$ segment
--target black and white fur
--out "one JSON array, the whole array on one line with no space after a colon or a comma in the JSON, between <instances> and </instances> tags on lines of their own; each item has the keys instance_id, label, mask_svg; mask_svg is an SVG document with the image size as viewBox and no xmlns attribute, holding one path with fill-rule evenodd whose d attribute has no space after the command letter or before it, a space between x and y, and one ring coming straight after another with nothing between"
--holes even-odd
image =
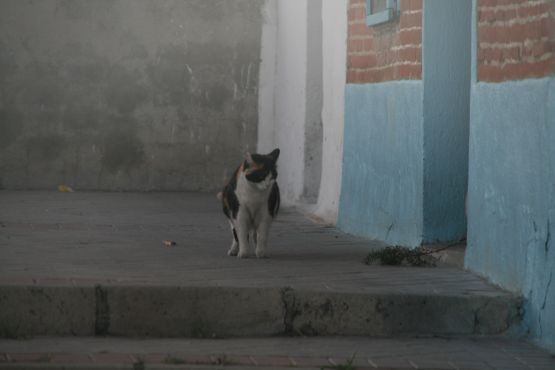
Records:
<instances>
[{"instance_id":1,"label":"black and white fur","mask_svg":"<svg viewBox=\"0 0 555 370\"><path fill-rule=\"evenodd\" d=\"M272 220L277 215L280 204L280 195L277 181L277 160L280 153L279 149L276 149L266 155L247 153L244 161L235 172L231 179L218 196L222 201L223 211L229 220L233 235L233 241L227 255L244 258L249 256L249 238L255 243L255 253L258 258L265 258L269 231Z\"/></svg>"}]
</instances>

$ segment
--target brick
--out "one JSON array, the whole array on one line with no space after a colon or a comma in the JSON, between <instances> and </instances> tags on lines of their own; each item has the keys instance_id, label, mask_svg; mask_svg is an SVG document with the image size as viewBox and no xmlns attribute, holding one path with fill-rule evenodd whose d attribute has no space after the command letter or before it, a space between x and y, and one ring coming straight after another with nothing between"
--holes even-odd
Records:
<instances>
[{"instance_id":1,"label":"brick","mask_svg":"<svg viewBox=\"0 0 555 370\"><path fill-rule=\"evenodd\" d=\"M547 1L543 3L539 3L531 5L532 6L519 7L516 11L518 14L518 16L524 18L532 16L536 16L544 14L549 13L550 9L550 5Z\"/></svg>"},{"instance_id":2,"label":"brick","mask_svg":"<svg viewBox=\"0 0 555 370\"><path fill-rule=\"evenodd\" d=\"M410 48L399 49L398 54L399 60L404 61L417 62L421 62L421 48L417 47L408 47Z\"/></svg>"},{"instance_id":3,"label":"brick","mask_svg":"<svg viewBox=\"0 0 555 370\"><path fill-rule=\"evenodd\" d=\"M492 10L478 10L478 21L479 23L484 22L492 22L496 20L496 12Z\"/></svg>"},{"instance_id":4,"label":"brick","mask_svg":"<svg viewBox=\"0 0 555 370\"><path fill-rule=\"evenodd\" d=\"M510 47L509 45L504 47L496 47L482 48L478 50L478 61L483 62L503 62L509 60L520 60L521 56L521 48L518 46Z\"/></svg>"},{"instance_id":5,"label":"brick","mask_svg":"<svg viewBox=\"0 0 555 370\"><path fill-rule=\"evenodd\" d=\"M526 45L526 43L523 48L522 55L526 57L540 57L547 53L551 51L550 48L550 43L547 41L538 41L531 44Z\"/></svg>"},{"instance_id":6,"label":"brick","mask_svg":"<svg viewBox=\"0 0 555 370\"><path fill-rule=\"evenodd\" d=\"M363 7L351 7L348 11L348 19L349 21L360 20L365 20L366 16L366 9Z\"/></svg>"},{"instance_id":7,"label":"brick","mask_svg":"<svg viewBox=\"0 0 555 370\"><path fill-rule=\"evenodd\" d=\"M377 64L380 66L385 66L390 65L394 63L398 60L396 51L386 49L378 54L377 55Z\"/></svg>"},{"instance_id":8,"label":"brick","mask_svg":"<svg viewBox=\"0 0 555 370\"><path fill-rule=\"evenodd\" d=\"M513 5L517 5L521 6L521 5L526 2L522 0L496 0L495 3L495 4L500 6Z\"/></svg>"},{"instance_id":9,"label":"brick","mask_svg":"<svg viewBox=\"0 0 555 370\"><path fill-rule=\"evenodd\" d=\"M480 22L477 30L479 47L477 51L478 71L479 80L494 82L517 79L541 77L554 73L553 61L549 53L553 52L553 41L555 37L555 14L550 9L555 3L551 1L544 1L531 3L512 0L496 1L480 0L478 6L478 18ZM492 22L497 21L507 21L516 14L519 18L519 22L508 25ZM483 43L495 43L495 48L482 46ZM516 7L504 8L495 6L520 5ZM534 17L523 23L527 17ZM548 17L541 16L549 13ZM493 61L498 64L491 65Z\"/></svg>"},{"instance_id":10,"label":"brick","mask_svg":"<svg viewBox=\"0 0 555 370\"><path fill-rule=\"evenodd\" d=\"M478 80L482 81L497 82L528 78L536 78L545 76L554 73L555 71L553 67L553 56L551 58L543 61L532 63L521 63L509 64L502 66L480 65L478 67Z\"/></svg>"},{"instance_id":11,"label":"brick","mask_svg":"<svg viewBox=\"0 0 555 370\"><path fill-rule=\"evenodd\" d=\"M397 74L399 79L419 79L421 78L422 68L421 64L407 64L405 65L399 65L397 69Z\"/></svg>"},{"instance_id":12,"label":"brick","mask_svg":"<svg viewBox=\"0 0 555 370\"><path fill-rule=\"evenodd\" d=\"M350 36L357 35L363 36L368 35L369 32L368 27L365 23L358 23L356 24L349 24L348 29L348 31Z\"/></svg>"},{"instance_id":13,"label":"brick","mask_svg":"<svg viewBox=\"0 0 555 370\"><path fill-rule=\"evenodd\" d=\"M403 30L399 32L399 41L400 45L416 44L420 44L421 42L421 29L413 29L415 30L411 30L405 31Z\"/></svg>"},{"instance_id":14,"label":"brick","mask_svg":"<svg viewBox=\"0 0 555 370\"><path fill-rule=\"evenodd\" d=\"M357 77L357 82L361 83L365 83L372 82L373 80L373 75L372 70L364 70L366 71L362 71L358 72Z\"/></svg>"},{"instance_id":15,"label":"brick","mask_svg":"<svg viewBox=\"0 0 555 370\"><path fill-rule=\"evenodd\" d=\"M400 27L401 29L414 27L421 27L422 25L422 13L414 13L412 14L402 14L400 18Z\"/></svg>"},{"instance_id":16,"label":"brick","mask_svg":"<svg viewBox=\"0 0 555 370\"><path fill-rule=\"evenodd\" d=\"M514 24L510 26L501 26L495 25L491 26L487 25L478 26L478 42L499 43L518 42L522 42L528 39L536 39L548 35L548 31L551 26L555 26L555 24L552 19L547 18L532 21L524 24Z\"/></svg>"},{"instance_id":17,"label":"brick","mask_svg":"<svg viewBox=\"0 0 555 370\"><path fill-rule=\"evenodd\" d=\"M359 82L356 80L357 75L356 71L352 70L353 69L348 69L347 72L347 77L346 75L347 82Z\"/></svg>"},{"instance_id":18,"label":"brick","mask_svg":"<svg viewBox=\"0 0 555 370\"><path fill-rule=\"evenodd\" d=\"M402 11L413 10L421 10L422 8L422 0L399 0L401 1L400 6L401 13Z\"/></svg>"},{"instance_id":19,"label":"brick","mask_svg":"<svg viewBox=\"0 0 555 370\"><path fill-rule=\"evenodd\" d=\"M397 69L393 66L388 66L388 67L382 70L381 72L380 81L390 80L394 80L396 76L396 72L395 69Z\"/></svg>"},{"instance_id":20,"label":"brick","mask_svg":"<svg viewBox=\"0 0 555 370\"><path fill-rule=\"evenodd\" d=\"M369 72L367 71L354 71L354 75L352 79L348 82L358 83L362 83L367 82L366 79L366 74Z\"/></svg>"},{"instance_id":21,"label":"brick","mask_svg":"<svg viewBox=\"0 0 555 370\"><path fill-rule=\"evenodd\" d=\"M501 49L502 57L503 60L519 60L521 57L521 48L517 46L513 47L508 47Z\"/></svg>"},{"instance_id":22,"label":"brick","mask_svg":"<svg viewBox=\"0 0 555 370\"><path fill-rule=\"evenodd\" d=\"M368 37L363 40L363 50L365 51L369 51L373 50L374 45L374 41L373 38L369 37Z\"/></svg>"},{"instance_id":23,"label":"brick","mask_svg":"<svg viewBox=\"0 0 555 370\"><path fill-rule=\"evenodd\" d=\"M372 67L376 65L376 56L372 54L367 54L369 55L358 55L350 56L349 59L349 67L358 68L362 69L363 68L367 68Z\"/></svg>"},{"instance_id":24,"label":"brick","mask_svg":"<svg viewBox=\"0 0 555 370\"><path fill-rule=\"evenodd\" d=\"M364 40L360 39L356 39L358 40L350 40L348 44L348 51L350 52L354 51L355 52L363 51L364 49Z\"/></svg>"},{"instance_id":25,"label":"brick","mask_svg":"<svg viewBox=\"0 0 555 370\"><path fill-rule=\"evenodd\" d=\"M500 48L479 48L477 51L477 57L478 61L482 62L483 61L500 61L502 58L502 52Z\"/></svg>"}]
</instances>

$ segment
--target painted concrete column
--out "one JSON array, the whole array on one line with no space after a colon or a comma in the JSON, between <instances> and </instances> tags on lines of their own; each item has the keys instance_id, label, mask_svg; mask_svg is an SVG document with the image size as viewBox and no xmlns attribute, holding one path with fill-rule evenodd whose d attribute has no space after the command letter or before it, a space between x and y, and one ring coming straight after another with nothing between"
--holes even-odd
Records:
<instances>
[{"instance_id":1,"label":"painted concrete column","mask_svg":"<svg viewBox=\"0 0 555 370\"><path fill-rule=\"evenodd\" d=\"M423 158L424 162L423 235L423 243L456 240L466 237L465 197L467 189L470 85L471 3L466 1L448 0L425 0L423 6L423 82L424 86L423 105Z\"/></svg>"},{"instance_id":2,"label":"painted concrete column","mask_svg":"<svg viewBox=\"0 0 555 370\"><path fill-rule=\"evenodd\" d=\"M341 194L337 225L347 232L396 244L415 246L421 244L423 231L423 103L423 84L421 78L421 67L422 6L418 2L400 1L400 16L388 23L370 28L366 23L366 3L362 1L350 1L348 12L347 81L345 93L345 120Z\"/></svg>"},{"instance_id":3,"label":"painted concrete column","mask_svg":"<svg viewBox=\"0 0 555 370\"><path fill-rule=\"evenodd\" d=\"M323 63L323 95L322 118L323 127L322 170L317 205L314 211L317 216L330 223L336 224L341 186L341 176L343 153L343 143L346 63L347 35L347 10L348 0L322 1Z\"/></svg>"},{"instance_id":4,"label":"painted concrete column","mask_svg":"<svg viewBox=\"0 0 555 370\"><path fill-rule=\"evenodd\" d=\"M266 58L275 58L275 62L271 61L262 62L265 71L271 75L263 78L267 85L273 85L273 97L270 103L264 102L264 114L261 121L258 152L267 152L278 146L281 150L279 162L279 182L284 203L294 204L298 202L315 202L318 194L321 174L322 140L322 21L321 16L322 2L318 0L282 0L266 2L267 17L275 17L275 23L271 20L264 25L263 39L274 45L274 53L267 51L262 56ZM264 87L265 99L270 99L269 87Z\"/></svg>"},{"instance_id":5,"label":"painted concrete column","mask_svg":"<svg viewBox=\"0 0 555 370\"><path fill-rule=\"evenodd\" d=\"M346 231L395 244L411 246L440 241L456 240L465 236L464 198L466 193L470 62L470 13L471 3L462 1L426 0L421 6L418 2L401 1L398 9L399 15L388 23L372 26L366 25L366 7L364 2L350 2L349 14L348 66L345 111L345 139L341 197L338 225Z\"/></svg>"}]
</instances>

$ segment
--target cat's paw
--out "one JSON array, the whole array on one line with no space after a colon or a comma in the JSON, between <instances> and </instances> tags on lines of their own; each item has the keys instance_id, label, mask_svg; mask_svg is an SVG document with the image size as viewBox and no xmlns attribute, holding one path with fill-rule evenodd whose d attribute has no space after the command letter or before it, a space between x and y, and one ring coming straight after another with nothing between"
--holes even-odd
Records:
<instances>
[{"instance_id":1,"label":"cat's paw","mask_svg":"<svg viewBox=\"0 0 555 370\"><path fill-rule=\"evenodd\" d=\"M239 247L237 243L235 242L233 242L229 250L228 251L228 256L237 256L237 255L239 251Z\"/></svg>"},{"instance_id":2,"label":"cat's paw","mask_svg":"<svg viewBox=\"0 0 555 370\"><path fill-rule=\"evenodd\" d=\"M240 251L239 252L237 255L238 258L249 258L249 256L248 252L244 252Z\"/></svg>"},{"instance_id":3,"label":"cat's paw","mask_svg":"<svg viewBox=\"0 0 555 370\"><path fill-rule=\"evenodd\" d=\"M267 256L265 252L266 251L258 251L257 249L256 253L256 257L260 259L265 258L267 258Z\"/></svg>"}]
</instances>

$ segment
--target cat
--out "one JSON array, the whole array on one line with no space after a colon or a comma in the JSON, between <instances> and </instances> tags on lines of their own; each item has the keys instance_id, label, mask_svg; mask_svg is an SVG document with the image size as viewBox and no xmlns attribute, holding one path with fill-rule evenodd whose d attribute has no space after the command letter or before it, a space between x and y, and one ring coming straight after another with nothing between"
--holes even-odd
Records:
<instances>
[{"instance_id":1,"label":"cat","mask_svg":"<svg viewBox=\"0 0 555 370\"><path fill-rule=\"evenodd\" d=\"M231 227L233 238L231 247L228 252L228 256L236 256L244 258L249 256L249 236L251 236L255 244L255 253L258 258L266 258L266 250L270 225L279 210L280 204L280 194L277 182L277 161L281 150L277 148L267 155L246 153L245 159L235 172L218 197L222 201L223 211L229 221Z\"/></svg>"}]
</instances>

